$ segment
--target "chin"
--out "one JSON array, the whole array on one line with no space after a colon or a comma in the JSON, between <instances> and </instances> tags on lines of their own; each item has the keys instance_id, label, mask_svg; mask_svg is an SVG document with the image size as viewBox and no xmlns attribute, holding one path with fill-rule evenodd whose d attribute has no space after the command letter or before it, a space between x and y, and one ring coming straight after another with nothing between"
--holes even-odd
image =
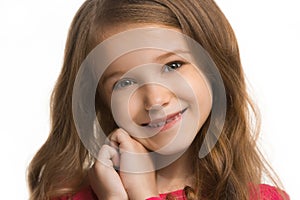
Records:
<instances>
[{"instance_id":1,"label":"chin","mask_svg":"<svg viewBox=\"0 0 300 200\"><path fill-rule=\"evenodd\" d=\"M155 152L162 155L181 155L185 153L189 148L192 142L191 142L188 144L176 144L172 142L171 143L161 148L156 150Z\"/></svg>"}]
</instances>

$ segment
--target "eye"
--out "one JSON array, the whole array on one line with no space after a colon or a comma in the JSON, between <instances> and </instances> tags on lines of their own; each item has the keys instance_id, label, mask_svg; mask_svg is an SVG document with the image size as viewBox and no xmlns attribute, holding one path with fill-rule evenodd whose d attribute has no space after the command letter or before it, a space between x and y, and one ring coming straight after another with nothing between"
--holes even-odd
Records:
<instances>
[{"instance_id":1,"label":"eye","mask_svg":"<svg viewBox=\"0 0 300 200\"><path fill-rule=\"evenodd\" d=\"M131 79L122 79L118 81L114 84L113 89L113 90L120 89L130 86L137 83L135 82L137 81L135 81Z\"/></svg>"},{"instance_id":2,"label":"eye","mask_svg":"<svg viewBox=\"0 0 300 200\"><path fill-rule=\"evenodd\" d=\"M168 72L173 71L181 67L184 63L185 62L179 61L175 61L165 64L162 71L164 72Z\"/></svg>"}]
</instances>

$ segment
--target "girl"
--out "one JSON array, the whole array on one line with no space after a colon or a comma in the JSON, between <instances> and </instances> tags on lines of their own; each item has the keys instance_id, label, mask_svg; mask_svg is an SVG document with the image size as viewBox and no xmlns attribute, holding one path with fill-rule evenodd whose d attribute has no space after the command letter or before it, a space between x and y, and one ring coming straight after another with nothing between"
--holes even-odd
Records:
<instances>
[{"instance_id":1,"label":"girl","mask_svg":"<svg viewBox=\"0 0 300 200\"><path fill-rule=\"evenodd\" d=\"M276 177L255 145L259 130L253 127L253 122L257 117L257 112L247 93L236 40L229 23L213 0L187 0L183 1L171 0L87 0L78 11L72 23L66 45L64 64L52 95L51 104L51 132L49 138L33 158L28 170L28 179L30 191L30 199L221 199L239 200L244 199L288 199L287 194L278 189L279 184ZM96 113L79 118L78 111L81 96L77 89L86 79L81 79L83 67L95 62L98 68L91 71L97 83L96 94L92 104ZM132 49L117 57L111 56L114 52L136 43L131 39L136 37L138 42L141 37L157 48ZM96 128L92 122L99 121L103 131L108 137L105 145L101 145L104 141L98 131L91 131ZM188 36L202 46L208 54L198 50L180 34ZM261 184L263 175L269 177L277 187ZM216 67L224 85L220 85L213 67ZM81 92L94 93L93 89L88 90L84 86ZM105 64L99 67L99 60L108 65L107 70ZM158 48L162 44L164 48Z\"/></svg>"}]
</instances>

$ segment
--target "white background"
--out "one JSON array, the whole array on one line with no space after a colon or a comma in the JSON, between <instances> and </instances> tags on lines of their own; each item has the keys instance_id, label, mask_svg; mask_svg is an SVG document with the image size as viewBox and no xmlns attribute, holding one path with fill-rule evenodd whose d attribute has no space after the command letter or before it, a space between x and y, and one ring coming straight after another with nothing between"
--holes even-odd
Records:
<instances>
[{"instance_id":1,"label":"white background","mask_svg":"<svg viewBox=\"0 0 300 200\"><path fill-rule=\"evenodd\" d=\"M1 136L0 145L1 151L0 178L1 199L28 199L26 180L26 168L31 159L40 146L45 142L49 131L49 101L51 92L62 65L64 46L68 29L73 16L84 0L63 1L59 0L44 1L32 0L23 1L19 0L9 1L0 0L0 107L0 130ZM253 96L262 111L262 133L260 145L280 177L291 199L300 199L299 180L299 145L300 133L299 129L300 99L299 91L300 79L299 73L300 63L299 58L300 38L300 7L296 0L253 0L249 1L231 0L217 0L217 2L231 23L236 33L240 47L242 61Z\"/></svg>"}]
</instances>

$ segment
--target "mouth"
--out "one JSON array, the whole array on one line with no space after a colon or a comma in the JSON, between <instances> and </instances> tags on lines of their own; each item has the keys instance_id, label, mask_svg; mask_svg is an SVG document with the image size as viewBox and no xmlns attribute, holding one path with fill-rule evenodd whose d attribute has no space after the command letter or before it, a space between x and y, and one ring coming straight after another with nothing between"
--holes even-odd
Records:
<instances>
[{"instance_id":1,"label":"mouth","mask_svg":"<svg viewBox=\"0 0 300 200\"><path fill-rule=\"evenodd\" d=\"M169 128L175 124L175 123L181 119L182 115L187 109L188 108L186 108L181 111L168 115L166 118L156 119L152 121L149 123L145 123L140 126L142 126L150 128L160 128L162 127L161 131Z\"/></svg>"}]
</instances>

